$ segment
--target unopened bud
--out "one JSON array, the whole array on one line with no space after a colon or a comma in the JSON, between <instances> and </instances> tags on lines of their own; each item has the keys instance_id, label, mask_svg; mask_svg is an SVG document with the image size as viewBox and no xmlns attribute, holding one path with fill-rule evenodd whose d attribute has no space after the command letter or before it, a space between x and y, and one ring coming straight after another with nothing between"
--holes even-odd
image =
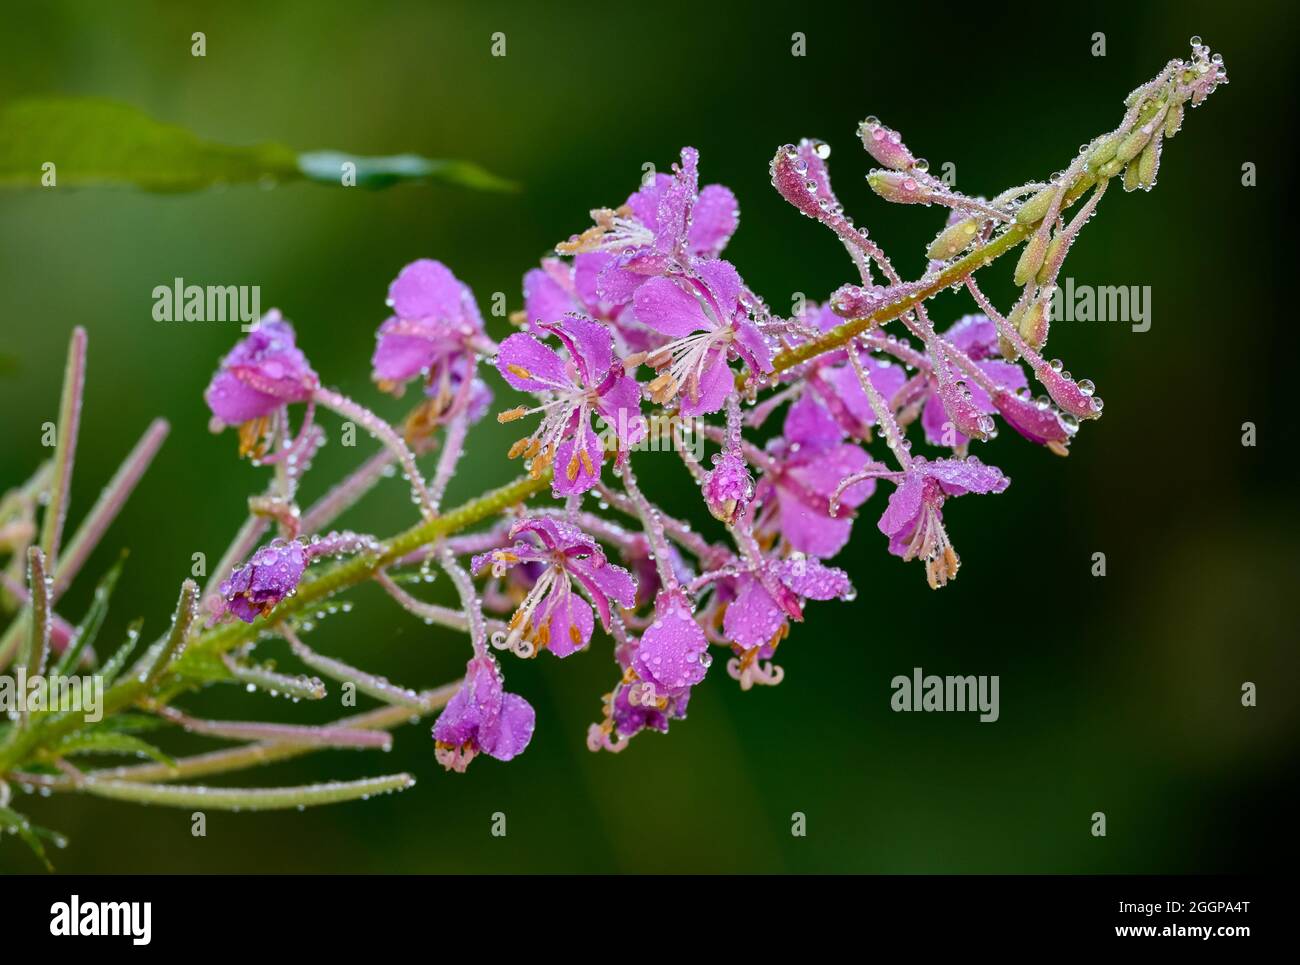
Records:
<instances>
[{"instance_id":1,"label":"unopened bud","mask_svg":"<svg viewBox=\"0 0 1300 965\"><path fill-rule=\"evenodd\" d=\"M1165 124L1163 129L1165 138L1172 138L1181 128L1184 112L1183 104L1179 103L1171 106L1166 116Z\"/></svg>"},{"instance_id":2,"label":"unopened bud","mask_svg":"<svg viewBox=\"0 0 1300 965\"><path fill-rule=\"evenodd\" d=\"M1036 276L1039 270L1043 265L1048 245L1048 238L1042 231L1036 231L1030 238L1021 254L1014 271L1013 280L1016 285L1023 286Z\"/></svg>"},{"instance_id":3,"label":"unopened bud","mask_svg":"<svg viewBox=\"0 0 1300 965\"><path fill-rule=\"evenodd\" d=\"M897 203L931 203L934 192L930 186L905 173L894 171L876 171L867 176L868 182L873 191L886 200Z\"/></svg>"},{"instance_id":4,"label":"unopened bud","mask_svg":"<svg viewBox=\"0 0 1300 965\"><path fill-rule=\"evenodd\" d=\"M1040 286L1050 282L1055 272L1059 266L1056 261L1060 258L1065 239L1063 233L1058 231L1048 244L1041 268L1036 279Z\"/></svg>"},{"instance_id":5,"label":"unopened bud","mask_svg":"<svg viewBox=\"0 0 1300 965\"><path fill-rule=\"evenodd\" d=\"M1136 157L1143 150L1150 138L1150 131L1145 129L1145 125L1127 135L1121 142L1116 152L1115 159L1121 163L1126 163Z\"/></svg>"},{"instance_id":6,"label":"unopened bud","mask_svg":"<svg viewBox=\"0 0 1300 965\"><path fill-rule=\"evenodd\" d=\"M898 171L903 171L912 167L917 161L903 142L898 132L884 126L874 117L869 117L860 124L858 132L865 149L882 166Z\"/></svg>"},{"instance_id":7,"label":"unopened bud","mask_svg":"<svg viewBox=\"0 0 1300 965\"><path fill-rule=\"evenodd\" d=\"M1086 160L1087 167L1095 171L1114 157L1118 148L1121 138L1117 135L1111 135L1100 140L1091 150Z\"/></svg>"},{"instance_id":8,"label":"unopened bud","mask_svg":"<svg viewBox=\"0 0 1300 965\"><path fill-rule=\"evenodd\" d=\"M1133 161L1126 166L1123 173L1123 187L1126 192L1131 192L1135 191L1140 187L1139 176L1139 166L1137 162Z\"/></svg>"},{"instance_id":9,"label":"unopened bud","mask_svg":"<svg viewBox=\"0 0 1300 965\"><path fill-rule=\"evenodd\" d=\"M1058 189L1057 185L1049 185L1023 203L1017 211L1015 219L1018 224L1029 225L1039 222L1045 217L1055 198Z\"/></svg>"},{"instance_id":10,"label":"unopened bud","mask_svg":"<svg viewBox=\"0 0 1300 965\"><path fill-rule=\"evenodd\" d=\"M953 257L969 247L976 237L982 218L972 217L957 221L946 228L934 239L927 251L927 256L932 260L945 260Z\"/></svg>"},{"instance_id":11,"label":"unopened bud","mask_svg":"<svg viewBox=\"0 0 1300 965\"><path fill-rule=\"evenodd\" d=\"M786 145L778 150L769 167L772 183L782 197L807 216L817 220L824 216L817 182L808 169L808 162L793 145Z\"/></svg>"},{"instance_id":12,"label":"unopened bud","mask_svg":"<svg viewBox=\"0 0 1300 965\"><path fill-rule=\"evenodd\" d=\"M1021 335L1028 344L1036 350L1041 349L1047 339L1049 323L1048 314L1048 306L1050 299L1044 297L1031 302L1019 319L1018 329Z\"/></svg>"},{"instance_id":13,"label":"unopened bud","mask_svg":"<svg viewBox=\"0 0 1300 965\"><path fill-rule=\"evenodd\" d=\"M706 474L702 487L705 500L709 510L717 519L729 525L735 522L754 495L754 482L742 457L733 452L727 452L718 457L713 469Z\"/></svg>"},{"instance_id":14,"label":"unopened bud","mask_svg":"<svg viewBox=\"0 0 1300 965\"><path fill-rule=\"evenodd\" d=\"M1162 150L1161 133L1157 132L1152 138L1138 159L1138 182L1140 187L1149 191L1155 184Z\"/></svg>"}]
</instances>

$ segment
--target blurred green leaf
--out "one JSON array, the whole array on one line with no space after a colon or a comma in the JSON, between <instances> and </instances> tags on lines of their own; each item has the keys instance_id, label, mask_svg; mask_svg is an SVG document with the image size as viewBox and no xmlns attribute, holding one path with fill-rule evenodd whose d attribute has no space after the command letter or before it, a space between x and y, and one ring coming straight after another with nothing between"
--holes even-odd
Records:
<instances>
[{"instance_id":1,"label":"blurred green leaf","mask_svg":"<svg viewBox=\"0 0 1300 965\"><path fill-rule=\"evenodd\" d=\"M468 161L430 159L408 153L389 157L366 157L331 151L298 153L281 144L269 143L238 147L205 140L182 127L157 121L133 106L101 98L49 97L15 101L0 108L0 187L28 188L41 186L46 164L53 164L57 186L133 185L148 191L175 193L199 190L218 184L251 183L273 184L299 180L342 185L345 173L354 174L357 186L379 188L406 181L436 181L486 191L514 190L517 186Z\"/></svg>"},{"instance_id":2,"label":"blurred green leaf","mask_svg":"<svg viewBox=\"0 0 1300 965\"><path fill-rule=\"evenodd\" d=\"M0 831L10 831L26 843L48 871L53 871L53 867L46 855L41 838L51 841L57 847L63 847L66 843L64 838L56 833L31 824L26 817L6 807L0 806Z\"/></svg>"}]
</instances>

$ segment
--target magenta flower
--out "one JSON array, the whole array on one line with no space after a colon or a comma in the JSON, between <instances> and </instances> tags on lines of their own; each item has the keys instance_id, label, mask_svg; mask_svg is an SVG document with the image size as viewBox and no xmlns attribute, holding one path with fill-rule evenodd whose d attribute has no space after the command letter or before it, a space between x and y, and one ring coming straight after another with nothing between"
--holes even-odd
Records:
<instances>
[{"instance_id":1,"label":"magenta flower","mask_svg":"<svg viewBox=\"0 0 1300 965\"><path fill-rule=\"evenodd\" d=\"M248 624L267 613L282 600L295 592L309 561L308 549L299 541L277 539L257 551L247 563L237 566L228 578L220 584L219 591L225 602L227 611Z\"/></svg>"},{"instance_id":2,"label":"magenta flower","mask_svg":"<svg viewBox=\"0 0 1300 965\"><path fill-rule=\"evenodd\" d=\"M530 656L544 648L562 658L588 646L595 624L591 605L577 593L575 583L582 588L595 604L604 628L609 629L612 615L610 601L629 608L635 603L636 585L628 570L608 562L601 545L573 525L548 516L522 519L511 527L508 536L515 544L473 557L472 568L477 574L490 564L494 576L500 578L512 567L533 562L544 567L509 622L507 636L501 645Z\"/></svg>"},{"instance_id":3,"label":"magenta flower","mask_svg":"<svg viewBox=\"0 0 1300 965\"><path fill-rule=\"evenodd\" d=\"M656 598L654 622L643 633L632 662L632 668L647 687L637 691L636 701L644 706L656 702L661 710L666 708L670 699L683 695L703 679L711 663L706 636L694 617L690 604L681 590L664 590Z\"/></svg>"},{"instance_id":4,"label":"magenta flower","mask_svg":"<svg viewBox=\"0 0 1300 965\"><path fill-rule=\"evenodd\" d=\"M912 459L879 521L879 530L890 538L889 551L907 560L919 557L925 562L928 582L932 588L939 588L956 575L960 561L944 528L941 509L947 497L973 493L1001 493L1011 482L998 468L984 464L972 456L964 460L942 459L931 462L919 456Z\"/></svg>"},{"instance_id":5,"label":"magenta flower","mask_svg":"<svg viewBox=\"0 0 1300 965\"><path fill-rule=\"evenodd\" d=\"M607 324L615 337L618 354L625 355L658 347L666 339L637 322L630 304L614 304L602 299L596 288L600 273L615 260L615 256L602 252L578 254L571 265L557 258L543 259L541 268L530 269L525 275L523 285L525 305L521 320L530 323L560 323L566 316L575 314L587 316Z\"/></svg>"},{"instance_id":6,"label":"magenta flower","mask_svg":"<svg viewBox=\"0 0 1300 965\"><path fill-rule=\"evenodd\" d=\"M1068 446L1078 427L1077 421L1064 416L1044 399L1034 400L1026 393L997 392L992 400L998 411L1010 426L1026 439L1046 447L1056 454L1063 456L1068 455Z\"/></svg>"},{"instance_id":7,"label":"magenta flower","mask_svg":"<svg viewBox=\"0 0 1300 965\"><path fill-rule=\"evenodd\" d=\"M468 411L474 419L484 412L492 396L484 383L471 377L475 351L492 351L472 292L441 262L422 258L405 266L390 285L387 303L396 313L381 324L376 334L377 344L372 359L373 377L381 389L399 396L407 382L423 375L427 397L423 421L431 425L457 412Z\"/></svg>"},{"instance_id":8,"label":"magenta flower","mask_svg":"<svg viewBox=\"0 0 1300 965\"><path fill-rule=\"evenodd\" d=\"M432 727L436 759L448 770L463 772L479 751L501 761L508 761L524 751L531 740L535 724L535 711L524 698L504 691L500 670L491 656L476 656L467 663L464 680Z\"/></svg>"},{"instance_id":9,"label":"magenta flower","mask_svg":"<svg viewBox=\"0 0 1300 965\"><path fill-rule=\"evenodd\" d=\"M616 210L604 209L593 212L595 226L556 248L562 255L603 251L615 256L601 268L596 287L602 300L619 306L630 302L636 289L650 276L688 269L696 259L716 257L723 249L738 225L738 207L733 192L719 184L698 188L698 150L688 147L681 150L681 165L674 165L673 175L658 174Z\"/></svg>"},{"instance_id":10,"label":"magenta flower","mask_svg":"<svg viewBox=\"0 0 1300 965\"><path fill-rule=\"evenodd\" d=\"M610 331L590 319L567 315L560 323L538 325L541 331L557 335L567 352L568 360L530 335L516 332L501 344L497 357L497 369L514 388L543 396L543 404L531 409L521 406L498 415L502 423L535 413L543 413L541 422L531 435L516 442L510 451L511 458L521 455L531 460L530 469L535 476L556 463L552 486L555 495L583 493L597 484L604 459L604 445L590 425L593 413L612 431L620 452L639 441L647 430L640 415L640 385L624 371L623 365L614 356Z\"/></svg>"},{"instance_id":11,"label":"magenta flower","mask_svg":"<svg viewBox=\"0 0 1300 965\"><path fill-rule=\"evenodd\" d=\"M734 352L753 372L766 373L772 370L771 349L741 303L744 284L733 266L722 259L698 263L691 274L654 277L638 288L633 302L638 321L673 340L646 355L644 360L662 373L648 384L651 398L660 406L681 394L680 411L683 416L698 416L718 411L735 388L733 374L727 362Z\"/></svg>"},{"instance_id":12,"label":"magenta flower","mask_svg":"<svg viewBox=\"0 0 1300 965\"><path fill-rule=\"evenodd\" d=\"M868 454L856 445L843 442L843 429L815 399L805 396L791 406L784 424L783 436L768 445L774 460L759 484L759 500L764 503L764 515L775 514L775 520L764 519L764 525L774 525L794 550L822 558L828 558L838 553L848 540L852 525L852 516L831 515L831 499L842 479L866 470L871 463ZM849 486L838 500L839 505L852 509L864 502L875 490L875 480L867 479Z\"/></svg>"},{"instance_id":13,"label":"magenta flower","mask_svg":"<svg viewBox=\"0 0 1300 965\"><path fill-rule=\"evenodd\" d=\"M272 419L280 416L289 403L309 401L319 385L319 379L296 344L293 326L272 308L256 325L224 358L204 394L205 400L219 423L240 427L240 455L251 453L260 456L264 451L262 441L267 435Z\"/></svg>"},{"instance_id":14,"label":"magenta flower","mask_svg":"<svg viewBox=\"0 0 1300 965\"><path fill-rule=\"evenodd\" d=\"M846 573L839 569L825 566L816 558L798 555L782 560L765 560L758 570L743 573L736 578L736 597L727 607L723 623L723 631L728 641L746 651L758 648L773 648L787 634L789 620L801 621L803 617L802 601L806 599L824 600L849 598L853 590Z\"/></svg>"}]
</instances>

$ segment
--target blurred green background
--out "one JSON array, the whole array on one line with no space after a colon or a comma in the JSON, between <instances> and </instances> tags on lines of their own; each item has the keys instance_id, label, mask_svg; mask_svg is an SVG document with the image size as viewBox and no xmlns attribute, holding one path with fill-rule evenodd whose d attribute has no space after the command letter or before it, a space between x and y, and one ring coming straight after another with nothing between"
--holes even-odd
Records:
<instances>
[{"instance_id":1,"label":"blurred green background","mask_svg":"<svg viewBox=\"0 0 1300 965\"><path fill-rule=\"evenodd\" d=\"M334 750L237 779L277 785L409 770L420 782L404 794L301 813L209 814L207 838L191 838L189 813L72 797L16 800L17 807L72 839L54 861L65 872L787 871L944 872L1188 872L1280 867L1293 849L1285 787L1298 758L1297 669L1293 361L1282 252L1297 24L1283 5L1099 3L1054 16L981 6L940 16L887 4L788 6L455 4L375 1L369 3L53 3L8 9L0 39L0 99L55 92L112 96L219 141L469 158L525 186L515 197L412 185L377 193L303 185L161 197L125 190L0 193L0 489L22 481L43 455L39 424L55 415L63 354L74 323L90 330L87 401L73 493L73 524L154 414L174 426L160 458L61 609L79 618L95 578L125 545L132 552L100 644L106 648L136 614L158 630L196 551L219 557L263 473L236 459L232 435L210 436L201 389L238 333L232 323L155 323L150 292L178 275L195 284L261 285L263 305L281 306L322 378L394 418L406 410L370 385L367 366L389 279L416 256L441 258L475 289L485 313L495 290L520 307L520 277L553 243L586 226L588 208L622 202L649 161L666 170L684 143L702 150L702 178L736 190L743 219L727 255L779 312L797 290L820 299L852 274L832 236L791 210L769 187L767 163L777 145L809 135L829 140L838 195L908 274L918 273L940 212L889 206L870 195L854 125L869 113L900 129L917 154L956 165L958 187L983 194L1060 169L1080 144L1117 123L1123 96L1199 35L1224 55L1231 79L1168 147L1152 194L1109 194L1066 267L1078 284L1151 286L1154 323L1144 334L1117 323L1056 323L1049 352L1097 383L1107 418L1086 427L1062 461L1006 432L979 453L1015 479L1006 495L949 504L949 527L965 565L956 583L931 593L918 566L889 557L874 524L881 496L865 507L851 546L838 558L862 591L854 604L815 606L780 651L786 682L743 695L718 665L670 736L643 735L621 756L589 754L583 738L615 673L606 637L570 661L509 662L509 685L537 707L538 728L529 752L508 765L481 759L462 777L436 767L426 725L402 728L390 755ZM312 636L316 648L419 687L451 679L468 655L463 638L425 627L367 588ZM891 712L889 679L918 665L928 672L1001 675L1001 719ZM185 703L195 714L325 721L339 708L288 704L222 687ZM514 434L485 422L452 486L451 504L514 475L502 452ZM412 521L403 486L392 480L343 522L385 535ZM701 518L675 459L642 456L642 474L669 507ZM308 502L358 457L334 443L304 484ZM32 856L11 839L0 844L0 869L34 870ZM989 289L1006 301L1011 261L989 270ZM955 294L934 306L945 323L968 309ZM1259 707L1240 706L1242 681L1258 684ZM207 33L207 57L190 56L191 32ZM493 31L507 34L507 57L488 55ZM1109 835L1092 837L1090 815L1105 811ZM1109 576L1090 576L1092 553L1105 552ZM507 837L489 835L495 811L508 815ZM807 814L807 837L790 836L794 811ZM1257 164L1259 187L1241 186L1245 161ZM1240 445L1244 421L1258 426L1258 446ZM807 56L790 56L793 32L807 35ZM1106 33L1106 57L1092 57L1093 33ZM173 749L216 747L195 737Z\"/></svg>"}]
</instances>

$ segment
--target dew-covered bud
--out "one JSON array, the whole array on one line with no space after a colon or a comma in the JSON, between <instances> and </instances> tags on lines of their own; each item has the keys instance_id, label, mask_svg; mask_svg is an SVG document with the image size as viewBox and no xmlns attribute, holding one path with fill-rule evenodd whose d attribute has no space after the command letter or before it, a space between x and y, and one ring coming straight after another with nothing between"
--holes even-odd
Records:
<instances>
[{"instance_id":1,"label":"dew-covered bud","mask_svg":"<svg viewBox=\"0 0 1300 965\"><path fill-rule=\"evenodd\" d=\"M898 132L884 126L875 117L869 117L859 125L859 135L866 150L879 164L896 171L903 171L912 167L917 161L903 142Z\"/></svg>"},{"instance_id":2,"label":"dew-covered bud","mask_svg":"<svg viewBox=\"0 0 1300 965\"><path fill-rule=\"evenodd\" d=\"M894 171L877 171L867 175L867 180L873 191L886 200L897 203L930 203L934 195L934 189L929 185L906 173Z\"/></svg>"},{"instance_id":3,"label":"dew-covered bud","mask_svg":"<svg viewBox=\"0 0 1300 965\"><path fill-rule=\"evenodd\" d=\"M1040 231L1036 231L1030 238L1021 254L1014 271L1013 280L1016 285L1023 286L1036 276L1039 270L1043 266L1049 242L1047 236Z\"/></svg>"},{"instance_id":4,"label":"dew-covered bud","mask_svg":"<svg viewBox=\"0 0 1300 965\"><path fill-rule=\"evenodd\" d=\"M228 578L220 584L219 593L225 598L227 611L248 624L268 612L283 599L295 592L307 565L307 550L303 543L297 540L277 539L256 552L248 562L236 567Z\"/></svg>"},{"instance_id":5,"label":"dew-covered bud","mask_svg":"<svg viewBox=\"0 0 1300 965\"><path fill-rule=\"evenodd\" d=\"M1030 225L1040 221L1045 217L1055 198L1058 189L1057 185L1048 185L1021 205L1016 214L1015 219L1018 224L1025 225Z\"/></svg>"},{"instance_id":6,"label":"dew-covered bud","mask_svg":"<svg viewBox=\"0 0 1300 965\"><path fill-rule=\"evenodd\" d=\"M742 457L733 451L722 454L704 479L702 488L707 507L714 517L729 525L736 522L754 495L754 482Z\"/></svg>"},{"instance_id":7,"label":"dew-covered bud","mask_svg":"<svg viewBox=\"0 0 1300 965\"><path fill-rule=\"evenodd\" d=\"M932 260L946 260L959 254L971 245L977 235L982 218L978 217L969 217L957 221L947 227L936 237L927 250L927 257Z\"/></svg>"},{"instance_id":8,"label":"dew-covered bud","mask_svg":"<svg viewBox=\"0 0 1300 965\"><path fill-rule=\"evenodd\" d=\"M1040 349L1047 340L1049 324L1049 316L1048 307L1051 300L1047 297L1042 297L1030 303L1020 316L1018 320L1018 329L1021 335L1028 344L1036 350Z\"/></svg>"},{"instance_id":9,"label":"dew-covered bud","mask_svg":"<svg viewBox=\"0 0 1300 965\"><path fill-rule=\"evenodd\" d=\"M793 145L786 145L778 150L770 165L771 181L781 196L808 217L819 219L824 215L820 202L818 181L812 177L808 169L808 162Z\"/></svg>"}]
</instances>

